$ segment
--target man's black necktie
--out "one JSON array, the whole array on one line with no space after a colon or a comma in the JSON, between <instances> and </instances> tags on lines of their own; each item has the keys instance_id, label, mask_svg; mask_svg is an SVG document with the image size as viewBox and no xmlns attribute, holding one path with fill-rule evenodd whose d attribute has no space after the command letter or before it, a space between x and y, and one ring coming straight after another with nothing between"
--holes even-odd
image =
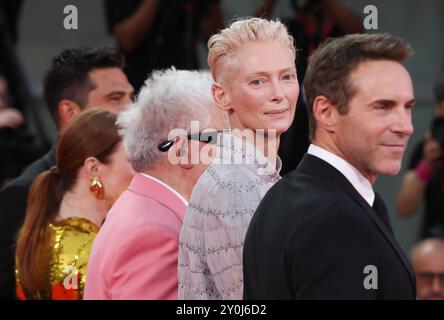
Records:
<instances>
[{"instance_id":1,"label":"man's black necktie","mask_svg":"<svg viewBox=\"0 0 444 320\"><path fill-rule=\"evenodd\" d=\"M389 218L387 209L382 199L379 195L380 194L375 193L375 199L373 204L373 208L390 231L393 234L392 226Z\"/></svg>"}]
</instances>

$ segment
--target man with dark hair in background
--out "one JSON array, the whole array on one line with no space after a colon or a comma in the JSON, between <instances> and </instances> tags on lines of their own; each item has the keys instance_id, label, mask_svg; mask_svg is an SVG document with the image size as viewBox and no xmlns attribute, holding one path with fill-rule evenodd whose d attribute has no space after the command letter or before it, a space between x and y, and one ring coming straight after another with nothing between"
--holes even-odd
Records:
<instances>
[{"instance_id":1,"label":"man with dark hair in background","mask_svg":"<svg viewBox=\"0 0 444 320\"><path fill-rule=\"evenodd\" d=\"M122 70L124 66L124 58L118 50L109 47L97 48L99 49L83 48L66 50L54 58L44 80L44 98L50 113L60 133L75 116L85 109L96 107L100 107L112 112L117 112L121 111L132 102L133 89ZM29 166L22 174L0 191L0 299L15 299L15 278L14 274L15 258L15 246L16 234L23 222L26 210L28 191L35 177L55 164L55 146L48 153Z\"/></svg>"}]
</instances>

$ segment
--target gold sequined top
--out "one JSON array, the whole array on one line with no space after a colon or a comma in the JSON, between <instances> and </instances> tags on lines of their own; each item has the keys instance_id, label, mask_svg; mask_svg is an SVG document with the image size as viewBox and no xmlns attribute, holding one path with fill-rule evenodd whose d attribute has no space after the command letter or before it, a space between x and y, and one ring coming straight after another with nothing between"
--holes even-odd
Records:
<instances>
[{"instance_id":1,"label":"gold sequined top","mask_svg":"<svg viewBox=\"0 0 444 320\"><path fill-rule=\"evenodd\" d=\"M49 238L51 242L46 248L51 248L52 252L50 256L49 266L47 274L48 283L45 289L35 293L24 292L20 284L18 270L16 270L17 288L17 296L21 299L70 299L68 300L82 299L86 278L87 265L93 242L97 234L99 227L87 219L76 217L70 217L48 225L48 227L53 235Z\"/></svg>"}]
</instances>

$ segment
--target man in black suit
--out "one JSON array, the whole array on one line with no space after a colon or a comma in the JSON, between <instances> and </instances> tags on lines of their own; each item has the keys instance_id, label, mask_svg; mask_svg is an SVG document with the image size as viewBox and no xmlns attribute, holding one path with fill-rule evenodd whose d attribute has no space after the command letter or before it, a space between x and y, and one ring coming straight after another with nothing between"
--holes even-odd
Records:
<instances>
[{"instance_id":1,"label":"man in black suit","mask_svg":"<svg viewBox=\"0 0 444 320\"><path fill-rule=\"evenodd\" d=\"M328 40L317 49L310 60L304 84L308 104L311 145L299 166L269 190L254 215L247 233L244 248L244 299L415 299L415 280L410 264L395 239L385 206L379 195L374 193L372 186L378 175L394 175L399 172L402 158L408 139L412 133L411 110L414 104L413 86L408 72L401 63L411 55L411 48L405 41L388 34L357 34Z\"/></svg>"},{"instance_id":2,"label":"man in black suit","mask_svg":"<svg viewBox=\"0 0 444 320\"><path fill-rule=\"evenodd\" d=\"M93 107L101 107L113 112L119 112L131 103L133 89L122 70L124 63L123 57L120 52L112 48L105 47L94 49L84 48L66 50L52 60L52 64L45 77L44 86L44 96L47 107L60 132L64 129L75 116L85 109ZM55 165L55 156L56 150L55 145L47 154L33 163L18 177L0 191L0 299L15 299L15 244L17 232L23 223L26 210L28 193L33 180L42 172Z\"/></svg>"}]
</instances>

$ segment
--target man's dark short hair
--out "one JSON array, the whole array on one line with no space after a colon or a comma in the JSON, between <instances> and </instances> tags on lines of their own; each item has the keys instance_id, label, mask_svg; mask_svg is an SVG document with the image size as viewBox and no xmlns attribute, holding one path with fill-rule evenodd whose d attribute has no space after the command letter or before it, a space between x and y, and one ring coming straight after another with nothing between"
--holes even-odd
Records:
<instances>
[{"instance_id":1,"label":"man's dark short hair","mask_svg":"<svg viewBox=\"0 0 444 320\"><path fill-rule=\"evenodd\" d=\"M51 115L58 126L59 122L58 106L60 101L64 99L70 100L76 103L82 108L87 104L87 97L89 92L95 88L95 85L89 77L89 73L93 70L97 69L116 68L124 69L124 58L122 54L118 49L111 47L90 48L86 47L81 48L67 49L62 52L52 60L51 65L44 78L44 99Z\"/></svg>"},{"instance_id":2,"label":"man's dark short hair","mask_svg":"<svg viewBox=\"0 0 444 320\"><path fill-rule=\"evenodd\" d=\"M366 61L383 60L388 60L397 62L401 62L411 56L412 50L409 44L400 38L387 33L380 34L354 34L348 35L338 38L330 38L321 44L310 57L304 81L304 89L307 103L310 133L310 140L314 138L316 122L313 112L313 104L316 97L322 95L326 97L332 104L336 106L340 114L347 114L348 110L348 103L355 93L357 89L350 81L350 75L355 68L361 63Z\"/></svg>"}]
</instances>

